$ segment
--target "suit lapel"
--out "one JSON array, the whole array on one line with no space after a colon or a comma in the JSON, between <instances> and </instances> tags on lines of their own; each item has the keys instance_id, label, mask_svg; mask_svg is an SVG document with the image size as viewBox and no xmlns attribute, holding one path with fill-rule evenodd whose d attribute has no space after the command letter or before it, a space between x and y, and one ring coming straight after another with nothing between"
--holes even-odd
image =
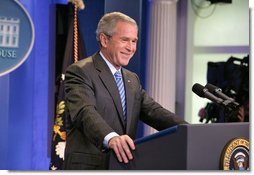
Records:
<instances>
[{"instance_id":1,"label":"suit lapel","mask_svg":"<svg viewBox=\"0 0 254 175\"><path fill-rule=\"evenodd\" d=\"M120 117L120 119L124 127L124 122L123 111L122 109L120 97L117 86L115 82L115 80L110 70L107 65L98 53L96 54L95 54L93 58L95 67L100 73L99 72L99 76L101 80L111 96L114 102L114 104L117 110Z\"/></svg>"},{"instance_id":2,"label":"suit lapel","mask_svg":"<svg viewBox=\"0 0 254 175\"><path fill-rule=\"evenodd\" d=\"M126 96L127 112L127 124L126 133L128 133L131 123L132 118L131 113L132 115L132 111L134 100L134 94L132 90L132 86L131 85L132 83L128 76L128 73L123 69L122 69L124 80Z\"/></svg>"}]
</instances>

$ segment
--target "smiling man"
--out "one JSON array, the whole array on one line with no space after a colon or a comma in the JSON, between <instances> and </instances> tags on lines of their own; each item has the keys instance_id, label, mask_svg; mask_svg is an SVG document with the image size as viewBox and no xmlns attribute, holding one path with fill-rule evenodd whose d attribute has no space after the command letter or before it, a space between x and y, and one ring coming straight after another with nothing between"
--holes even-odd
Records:
<instances>
[{"instance_id":1,"label":"smiling man","mask_svg":"<svg viewBox=\"0 0 254 175\"><path fill-rule=\"evenodd\" d=\"M180 124L185 124L186 122L171 112L165 109L146 94L145 90L141 86L138 76L134 73L122 67L127 65L136 51L138 36L138 27L135 20L126 15L119 12L113 12L104 15L99 21L96 32L96 37L100 47L100 51L89 57L69 66L66 72L65 84L66 102L67 112L69 113L71 130L67 135L65 154L64 169L88 170L89 169L108 169L109 157L108 150L113 150L115 153L119 162L127 163L133 159L132 151L135 151L135 146L133 140L136 134L138 122L140 120L158 130L160 130Z\"/></svg>"}]
</instances>

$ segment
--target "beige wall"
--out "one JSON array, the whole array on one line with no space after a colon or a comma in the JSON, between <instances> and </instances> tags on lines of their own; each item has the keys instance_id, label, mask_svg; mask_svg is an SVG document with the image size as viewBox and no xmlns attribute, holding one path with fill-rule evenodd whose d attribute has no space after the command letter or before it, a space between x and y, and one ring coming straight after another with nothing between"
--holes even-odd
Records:
<instances>
[{"instance_id":1,"label":"beige wall","mask_svg":"<svg viewBox=\"0 0 254 175\"><path fill-rule=\"evenodd\" d=\"M192 84L199 83L203 85L206 85L207 61L226 61L231 56L233 56L241 58L249 54L249 0L232 0L232 4L215 5L211 5L209 8L200 9L196 12L201 16L210 16L206 18L199 17L195 14L190 1L188 1L188 20L187 39L186 72L186 81L185 104L185 119L192 123L199 123L198 111L202 107L204 107L209 100L204 99L191 92ZM199 0L193 0L196 2L202 2ZM207 4L203 4L205 7ZM237 48L237 51L234 49Z\"/></svg>"}]
</instances>

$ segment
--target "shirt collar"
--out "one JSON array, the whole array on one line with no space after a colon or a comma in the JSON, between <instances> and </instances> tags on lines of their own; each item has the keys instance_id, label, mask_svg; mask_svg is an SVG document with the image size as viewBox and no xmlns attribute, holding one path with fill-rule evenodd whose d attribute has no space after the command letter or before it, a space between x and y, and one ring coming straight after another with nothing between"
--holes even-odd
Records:
<instances>
[{"instance_id":1,"label":"shirt collar","mask_svg":"<svg viewBox=\"0 0 254 175\"><path fill-rule=\"evenodd\" d=\"M101 51L99 53L108 66L111 71L112 74L114 75L116 71L119 71L105 58ZM121 73L121 68L119 70Z\"/></svg>"}]
</instances>

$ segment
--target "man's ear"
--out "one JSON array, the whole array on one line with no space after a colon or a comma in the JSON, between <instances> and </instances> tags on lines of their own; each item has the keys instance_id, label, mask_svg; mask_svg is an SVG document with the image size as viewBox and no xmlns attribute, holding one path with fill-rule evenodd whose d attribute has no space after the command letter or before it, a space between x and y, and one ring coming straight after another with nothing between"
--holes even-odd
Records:
<instances>
[{"instance_id":1,"label":"man's ear","mask_svg":"<svg viewBox=\"0 0 254 175\"><path fill-rule=\"evenodd\" d=\"M99 38L100 38L100 42L102 47L107 47L108 41L109 43L109 39L104 33L100 33Z\"/></svg>"}]
</instances>

